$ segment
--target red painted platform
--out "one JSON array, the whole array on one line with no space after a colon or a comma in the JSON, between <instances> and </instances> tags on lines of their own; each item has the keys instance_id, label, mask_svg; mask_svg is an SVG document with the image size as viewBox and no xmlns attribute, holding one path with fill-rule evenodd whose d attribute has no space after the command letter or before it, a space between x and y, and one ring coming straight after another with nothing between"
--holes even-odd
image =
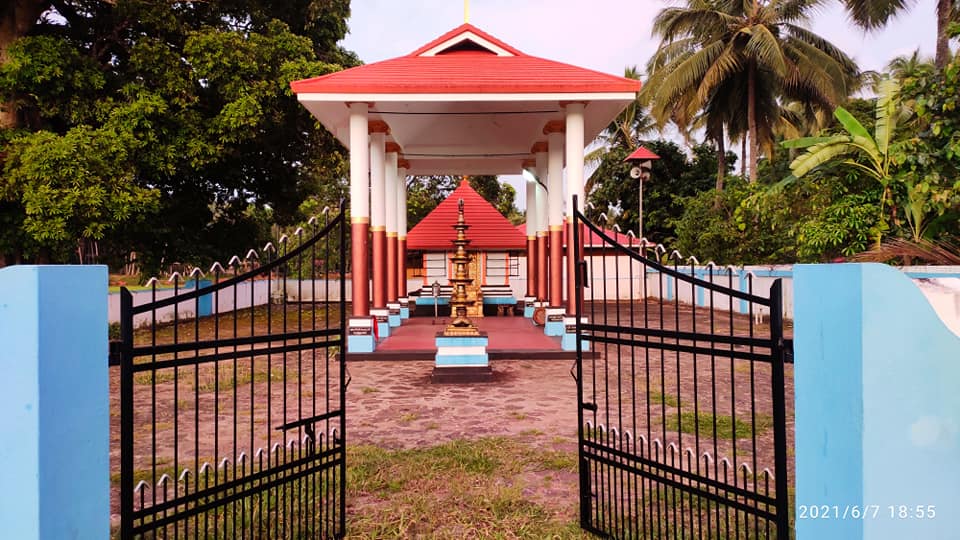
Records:
<instances>
[{"instance_id":1,"label":"red painted platform","mask_svg":"<svg viewBox=\"0 0 960 540\"><path fill-rule=\"evenodd\" d=\"M542 359L571 360L575 358L575 351L562 351L559 337L550 337L543 334L543 327L534 325L531 320L520 316L505 317L485 317L474 320L479 329L488 334L489 340L487 351L491 360L516 359ZM351 353L347 355L347 360L433 360L436 352L435 340L437 333L442 331L449 322L449 317L441 317L435 320L431 317L412 317L403 322L402 326L391 329L391 336L380 341L374 353Z\"/></svg>"}]
</instances>

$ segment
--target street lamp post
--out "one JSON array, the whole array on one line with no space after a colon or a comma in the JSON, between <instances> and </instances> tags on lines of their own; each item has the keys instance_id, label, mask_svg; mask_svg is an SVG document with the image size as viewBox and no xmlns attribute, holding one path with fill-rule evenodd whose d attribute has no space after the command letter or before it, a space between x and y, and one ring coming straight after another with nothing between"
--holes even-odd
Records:
<instances>
[{"instance_id":1,"label":"street lamp post","mask_svg":"<svg viewBox=\"0 0 960 540\"><path fill-rule=\"evenodd\" d=\"M627 157L624 161L634 165L630 172L631 177L638 180L639 187L638 220L638 228L637 237L643 238L643 183L650 180L651 173L653 164L653 160L660 159L658 155L647 149L643 146L639 146L636 150Z\"/></svg>"}]
</instances>

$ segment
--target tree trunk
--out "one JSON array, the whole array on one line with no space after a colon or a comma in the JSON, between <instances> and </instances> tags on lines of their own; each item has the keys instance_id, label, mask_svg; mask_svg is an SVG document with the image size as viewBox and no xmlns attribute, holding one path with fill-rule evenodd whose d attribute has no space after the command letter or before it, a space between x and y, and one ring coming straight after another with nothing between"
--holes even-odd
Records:
<instances>
[{"instance_id":1,"label":"tree trunk","mask_svg":"<svg viewBox=\"0 0 960 540\"><path fill-rule=\"evenodd\" d=\"M18 38L26 35L36 22L40 16L49 6L49 1L37 0L9 0L0 11L0 64L6 63L8 59L8 51L11 44ZM0 107L0 129L18 127L20 124L14 102L1 102Z\"/></svg>"},{"instance_id":2,"label":"tree trunk","mask_svg":"<svg viewBox=\"0 0 960 540\"><path fill-rule=\"evenodd\" d=\"M749 168L749 181L752 183L756 181L757 177L758 147L758 133L756 114L756 63L751 61L748 67L748 119L750 155Z\"/></svg>"},{"instance_id":3,"label":"tree trunk","mask_svg":"<svg viewBox=\"0 0 960 540\"><path fill-rule=\"evenodd\" d=\"M747 156L747 137L748 136L744 135L741 140L741 177L745 179L746 178Z\"/></svg>"},{"instance_id":4,"label":"tree trunk","mask_svg":"<svg viewBox=\"0 0 960 540\"><path fill-rule=\"evenodd\" d=\"M937 7L937 36L935 60L935 65L939 70L943 70L946 66L950 58L949 37L947 34L947 28L950 22L950 17L953 7L953 0L938 0Z\"/></svg>"},{"instance_id":5,"label":"tree trunk","mask_svg":"<svg viewBox=\"0 0 960 540\"><path fill-rule=\"evenodd\" d=\"M722 191L724 187L724 183L726 171L725 138L722 127L721 128L721 133L719 137L717 137L717 155L718 169L715 189L718 191Z\"/></svg>"}]
</instances>

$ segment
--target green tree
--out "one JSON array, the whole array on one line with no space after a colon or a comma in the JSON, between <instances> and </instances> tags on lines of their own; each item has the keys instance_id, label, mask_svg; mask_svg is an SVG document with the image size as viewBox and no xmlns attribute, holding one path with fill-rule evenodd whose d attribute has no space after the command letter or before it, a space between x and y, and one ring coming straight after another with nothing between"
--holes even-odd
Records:
<instances>
[{"instance_id":1,"label":"green tree","mask_svg":"<svg viewBox=\"0 0 960 540\"><path fill-rule=\"evenodd\" d=\"M328 73L357 62L355 56L336 45L346 32L347 0L214 0L207 2L92 2L88 0L56 0L49 2L17 2L18 8L36 4L48 11L3 48L6 59L0 71L0 96L15 107L17 124L0 131L0 144L8 179L27 178L34 158L83 138L91 149L112 149L95 159L116 164L119 177L107 175L104 168L89 165L83 174L70 177L87 194L96 185L130 184L118 191L152 203L126 206L130 212L105 212L85 226L68 227L73 241L104 234L112 252L137 251L148 272L174 260L206 261L255 245L262 230L249 206L265 210L282 225L300 220L299 206L306 197L329 196L334 207L340 194L337 188L345 172L340 146L297 102L289 88L290 80ZM25 182L5 182L3 211L43 216L27 209ZM21 235L19 245L0 245L0 250L14 260L41 248L52 239L37 236L35 227ZM49 178L50 201L69 197L62 179ZM117 221L108 227L96 224L111 217Z\"/></svg>"},{"instance_id":2,"label":"green tree","mask_svg":"<svg viewBox=\"0 0 960 540\"><path fill-rule=\"evenodd\" d=\"M670 243L676 235L674 224L684 213L683 198L711 189L718 161L717 150L711 145L703 144L694 146L691 159L675 142L662 140L638 141L661 158L654 161L650 179L644 183L644 229L642 233L648 240L664 243ZM629 172L633 165L622 162L631 150L627 148L615 147L606 153L594 174L596 181L593 189L588 195L587 217L596 222L610 226L615 223L623 230L637 231L639 208L639 190L638 181L630 177ZM727 153L726 164L732 168L737 160L735 154Z\"/></svg>"},{"instance_id":3,"label":"green tree","mask_svg":"<svg viewBox=\"0 0 960 540\"><path fill-rule=\"evenodd\" d=\"M858 68L848 56L805 26L808 15L820 0L777 0L729 1L687 0L684 7L665 8L655 18L654 31L661 39L661 46L648 64L647 99L653 104L652 115L661 123L671 119L683 127L691 125L698 112L702 112L708 136L720 145L725 137L737 138L746 132L750 145L749 178L756 181L759 150L764 145L771 150L780 113L780 101L797 101L811 107L829 110L846 99L855 80Z\"/></svg>"}]
</instances>

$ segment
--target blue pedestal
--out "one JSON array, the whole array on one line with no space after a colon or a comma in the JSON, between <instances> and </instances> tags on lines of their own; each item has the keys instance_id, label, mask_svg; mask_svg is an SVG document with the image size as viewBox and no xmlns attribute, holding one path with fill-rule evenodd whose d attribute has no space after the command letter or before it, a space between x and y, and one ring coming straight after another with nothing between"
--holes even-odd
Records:
<instances>
[{"instance_id":1,"label":"blue pedestal","mask_svg":"<svg viewBox=\"0 0 960 540\"><path fill-rule=\"evenodd\" d=\"M577 338L576 329L576 319L573 317L566 317L564 320L564 332L561 338L561 346L563 351L575 351ZM583 341L581 345L581 350L585 352L590 351L589 341ZM586 323L588 319L584 318L580 318L582 323Z\"/></svg>"},{"instance_id":2,"label":"blue pedestal","mask_svg":"<svg viewBox=\"0 0 960 540\"><path fill-rule=\"evenodd\" d=\"M388 305L388 325L392 328L399 327L401 324L400 303L392 303Z\"/></svg>"},{"instance_id":3,"label":"blue pedestal","mask_svg":"<svg viewBox=\"0 0 960 540\"><path fill-rule=\"evenodd\" d=\"M400 316L401 320L409 319L410 315L409 302L409 298L404 297L399 299L400 311Z\"/></svg>"},{"instance_id":4,"label":"blue pedestal","mask_svg":"<svg viewBox=\"0 0 960 540\"><path fill-rule=\"evenodd\" d=\"M565 308L547 308L546 313L547 319L545 323L544 330L545 335L550 336L562 336L565 330L564 326Z\"/></svg>"},{"instance_id":5,"label":"blue pedestal","mask_svg":"<svg viewBox=\"0 0 960 540\"><path fill-rule=\"evenodd\" d=\"M348 323L347 334L347 353L371 353L375 351L376 345L373 330L373 318L363 317L365 318L351 318Z\"/></svg>"},{"instance_id":6,"label":"blue pedestal","mask_svg":"<svg viewBox=\"0 0 960 540\"><path fill-rule=\"evenodd\" d=\"M486 350L489 341L487 335L473 336L449 336L437 335L436 340L437 352L435 357L436 367L485 367L489 365L489 357Z\"/></svg>"},{"instance_id":7,"label":"blue pedestal","mask_svg":"<svg viewBox=\"0 0 960 540\"><path fill-rule=\"evenodd\" d=\"M370 315L376 319L377 327L377 338L380 340L384 339L390 336L391 332L390 330L391 326L389 323L389 310L387 309L377 308L379 309L370 309Z\"/></svg>"}]
</instances>

